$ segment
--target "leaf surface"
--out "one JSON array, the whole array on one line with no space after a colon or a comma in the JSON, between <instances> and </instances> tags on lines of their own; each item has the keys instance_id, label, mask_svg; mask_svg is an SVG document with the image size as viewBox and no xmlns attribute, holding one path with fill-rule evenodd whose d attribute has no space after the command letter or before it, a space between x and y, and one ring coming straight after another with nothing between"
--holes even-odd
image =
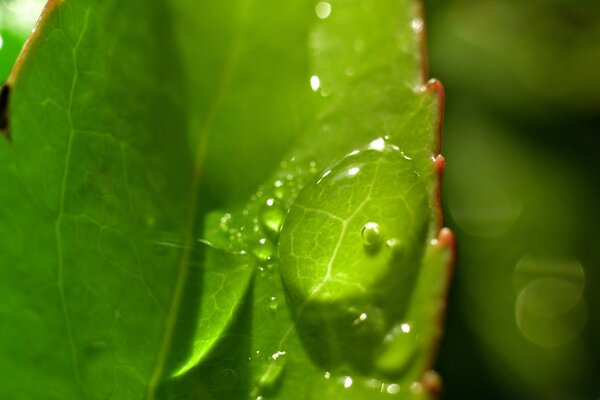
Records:
<instances>
[{"instance_id":1,"label":"leaf surface","mask_svg":"<svg viewBox=\"0 0 600 400\"><path fill-rule=\"evenodd\" d=\"M221 2L161 1L102 2L65 0L50 2L38 28L11 78L10 119L11 141L0 142L1 224L1 312L4 326L0 333L0 364L8 379L0 385L0 394L8 398L205 398L329 398L426 397L436 384L425 378L440 330L439 323L448 276L449 240L437 241L441 221L437 205L440 104L439 86L424 84L421 49L422 21L418 3L412 0L371 2L364 0L320 2L297 0L279 5L247 0ZM397 282L378 296L385 315L380 331L367 329L364 343L343 334L345 321L314 327L328 312L318 306L308 324L291 297L284 269L312 251L336 250L344 261L364 250L356 229L376 217L384 233L407 238L407 280L396 281L394 270L383 269L372 289L379 292L382 278ZM394 158L372 149L365 164L384 167L376 171L365 167L349 185L350 197L334 182L332 191L317 191L320 177L340 165L352 151L363 152L377 142L394 148ZM324 227L332 218L314 219L312 227L293 215L300 206L339 217L351 230ZM388 352L380 336L402 322L415 327L407 342L394 340ZM371 260L360 253L353 268L352 281L369 286L370 275L358 273ZM295 222L304 244L286 246ZM331 349L345 352L354 347L357 359L328 354ZM377 206L361 210L373 187ZM343 305L372 306L370 296ZM303 279L323 282L299 266ZM334 262L334 256L323 253L319 264ZM407 292L399 297L388 297L391 289ZM379 364L371 356L382 351Z\"/></svg>"}]
</instances>

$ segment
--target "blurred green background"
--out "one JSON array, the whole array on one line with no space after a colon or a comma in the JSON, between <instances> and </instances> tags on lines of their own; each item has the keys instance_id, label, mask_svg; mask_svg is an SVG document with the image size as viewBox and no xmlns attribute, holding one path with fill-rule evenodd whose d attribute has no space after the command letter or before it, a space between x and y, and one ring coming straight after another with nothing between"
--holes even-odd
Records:
<instances>
[{"instance_id":1,"label":"blurred green background","mask_svg":"<svg viewBox=\"0 0 600 400\"><path fill-rule=\"evenodd\" d=\"M600 234L596 226L600 220L600 6L599 0L426 0L430 75L443 81L447 93L444 144L447 166L444 183L445 223L456 231L458 246L456 271L449 301L446 330L437 367L444 379L443 399L509 399L590 400L600 398ZM5 80L44 3L40 0L0 0L0 81Z\"/></svg>"},{"instance_id":2,"label":"blurred green background","mask_svg":"<svg viewBox=\"0 0 600 400\"><path fill-rule=\"evenodd\" d=\"M444 203L446 222L457 234L458 256L450 299L445 336L438 364L445 383L443 399L600 399L600 235L597 227L600 217L600 1L557 0L426 0L430 73L444 83L447 93L444 146L447 163L444 185Z\"/></svg>"}]
</instances>

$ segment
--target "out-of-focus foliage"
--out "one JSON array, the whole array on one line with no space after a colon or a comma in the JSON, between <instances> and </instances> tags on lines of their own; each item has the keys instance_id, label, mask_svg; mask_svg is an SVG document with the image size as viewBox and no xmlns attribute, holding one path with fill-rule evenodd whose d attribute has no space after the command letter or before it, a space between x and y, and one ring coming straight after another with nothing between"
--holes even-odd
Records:
<instances>
[{"instance_id":1,"label":"out-of-focus foliage","mask_svg":"<svg viewBox=\"0 0 600 400\"><path fill-rule=\"evenodd\" d=\"M443 80L448 94L444 144L448 165L444 188L447 223L457 232L458 260L440 366L445 384L444 399L594 399L600 395L599 297L600 241L597 225L600 220L600 168L598 152L600 148L600 4L596 1L539 0L533 1L432 0L427 2L431 74Z\"/></svg>"},{"instance_id":2,"label":"out-of-focus foliage","mask_svg":"<svg viewBox=\"0 0 600 400\"><path fill-rule=\"evenodd\" d=\"M45 0L0 0L0 84L7 78L12 66L20 51L23 44L29 35L40 12L45 3Z\"/></svg>"}]
</instances>

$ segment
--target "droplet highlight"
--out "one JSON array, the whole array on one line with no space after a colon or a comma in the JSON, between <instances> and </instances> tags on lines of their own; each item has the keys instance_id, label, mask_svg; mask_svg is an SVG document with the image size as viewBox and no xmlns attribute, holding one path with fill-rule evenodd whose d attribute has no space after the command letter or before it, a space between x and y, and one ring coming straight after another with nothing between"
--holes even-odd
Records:
<instances>
[{"instance_id":1,"label":"droplet highlight","mask_svg":"<svg viewBox=\"0 0 600 400\"><path fill-rule=\"evenodd\" d=\"M264 203L260 216L260 221L263 227L271 234L276 235L279 233L283 220L284 216L284 212L275 199L271 198Z\"/></svg>"},{"instance_id":2,"label":"droplet highlight","mask_svg":"<svg viewBox=\"0 0 600 400\"><path fill-rule=\"evenodd\" d=\"M382 235L380 231L380 228L378 224L374 222L367 222L363 227L361 231L361 236L363 244L366 248L373 249L379 247L382 241Z\"/></svg>"},{"instance_id":3,"label":"droplet highlight","mask_svg":"<svg viewBox=\"0 0 600 400\"><path fill-rule=\"evenodd\" d=\"M321 19L327 19L331 14L331 4L327 2L318 2L315 8L315 12L318 18Z\"/></svg>"},{"instance_id":4,"label":"droplet highlight","mask_svg":"<svg viewBox=\"0 0 600 400\"><path fill-rule=\"evenodd\" d=\"M252 252L255 257L261 264L265 264L272 260L275 252L275 248L273 244L269 240L265 238L261 238L253 249Z\"/></svg>"},{"instance_id":5,"label":"droplet highlight","mask_svg":"<svg viewBox=\"0 0 600 400\"><path fill-rule=\"evenodd\" d=\"M317 91L320 87L320 80L318 76L314 75L310 77L310 84L313 91Z\"/></svg>"}]
</instances>

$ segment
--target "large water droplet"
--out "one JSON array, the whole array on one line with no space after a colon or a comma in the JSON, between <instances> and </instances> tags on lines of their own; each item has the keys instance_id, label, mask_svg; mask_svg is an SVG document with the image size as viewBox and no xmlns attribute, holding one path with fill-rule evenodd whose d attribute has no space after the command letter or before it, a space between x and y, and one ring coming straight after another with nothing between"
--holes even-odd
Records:
<instances>
[{"instance_id":1,"label":"large water droplet","mask_svg":"<svg viewBox=\"0 0 600 400\"><path fill-rule=\"evenodd\" d=\"M361 235L364 246L370 249L375 249L379 247L382 241L382 235L378 224L374 222L367 222L363 227L361 231Z\"/></svg>"},{"instance_id":2,"label":"large water droplet","mask_svg":"<svg viewBox=\"0 0 600 400\"><path fill-rule=\"evenodd\" d=\"M272 234L278 234L281 227L283 221L284 215L283 211L276 200L270 197L263 206L260 217L260 221L267 231Z\"/></svg>"},{"instance_id":3,"label":"large water droplet","mask_svg":"<svg viewBox=\"0 0 600 400\"><path fill-rule=\"evenodd\" d=\"M256 258L260 263L267 263L272 259L275 252L275 247L269 240L265 238L261 238L253 249L252 252Z\"/></svg>"}]
</instances>

